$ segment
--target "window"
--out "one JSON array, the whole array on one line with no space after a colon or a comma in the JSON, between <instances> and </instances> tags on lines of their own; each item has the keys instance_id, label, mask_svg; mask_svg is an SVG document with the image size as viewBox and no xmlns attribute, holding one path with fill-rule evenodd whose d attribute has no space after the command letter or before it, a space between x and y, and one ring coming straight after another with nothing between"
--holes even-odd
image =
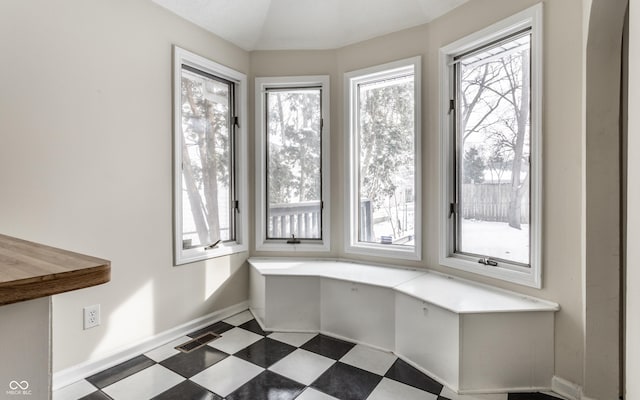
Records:
<instances>
[{"instance_id":1,"label":"window","mask_svg":"<svg viewBox=\"0 0 640 400\"><path fill-rule=\"evenodd\" d=\"M420 182L420 56L345 74L345 82L348 123L346 128L348 144L347 237L347 252L416 260L420 259L421 192Z\"/></svg>"},{"instance_id":2,"label":"window","mask_svg":"<svg viewBox=\"0 0 640 400\"><path fill-rule=\"evenodd\" d=\"M328 166L329 142L329 77L325 76L305 77L256 78L256 125L259 136L256 153L257 198L256 213L258 217L256 225L257 249L269 251L329 251L329 212L326 200L329 194L329 170Z\"/></svg>"},{"instance_id":3,"label":"window","mask_svg":"<svg viewBox=\"0 0 640 400\"><path fill-rule=\"evenodd\" d=\"M442 236L440 262L444 265L535 287L540 287L540 263L541 107L541 30L542 6L538 5L471 36L458 41L441 50L443 87L442 142L443 165Z\"/></svg>"},{"instance_id":4,"label":"window","mask_svg":"<svg viewBox=\"0 0 640 400\"><path fill-rule=\"evenodd\" d=\"M245 147L243 114L245 108L246 76L180 48L174 46L174 253L174 261L176 265L247 250L246 220L240 212L246 204Z\"/></svg>"}]
</instances>

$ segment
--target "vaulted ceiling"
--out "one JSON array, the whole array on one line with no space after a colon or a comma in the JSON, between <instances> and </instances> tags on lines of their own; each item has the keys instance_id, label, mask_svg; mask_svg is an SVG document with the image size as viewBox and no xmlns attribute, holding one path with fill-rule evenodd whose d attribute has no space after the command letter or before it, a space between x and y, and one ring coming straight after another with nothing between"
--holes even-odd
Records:
<instances>
[{"instance_id":1,"label":"vaulted ceiling","mask_svg":"<svg viewBox=\"0 0 640 400\"><path fill-rule=\"evenodd\" d=\"M468 0L151 0L180 16L237 45L246 50L332 49L426 23L444 14Z\"/></svg>"}]
</instances>

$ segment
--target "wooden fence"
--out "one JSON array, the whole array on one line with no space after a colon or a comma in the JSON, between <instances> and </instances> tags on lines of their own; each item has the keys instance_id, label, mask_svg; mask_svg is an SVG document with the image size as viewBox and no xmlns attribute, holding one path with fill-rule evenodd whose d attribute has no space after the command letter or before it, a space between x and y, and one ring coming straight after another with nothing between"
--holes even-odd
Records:
<instances>
[{"instance_id":1,"label":"wooden fence","mask_svg":"<svg viewBox=\"0 0 640 400\"><path fill-rule=\"evenodd\" d=\"M508 222L508 213L511 187L510 189L510 184L481 183L483 184L462 184L462 215L464 219L473 219L487 221L504 222ZM521 206L521 223L528 225L530 212L529 207L529 198L526 192L522 197Z\"/></svg>"}]
</instances>

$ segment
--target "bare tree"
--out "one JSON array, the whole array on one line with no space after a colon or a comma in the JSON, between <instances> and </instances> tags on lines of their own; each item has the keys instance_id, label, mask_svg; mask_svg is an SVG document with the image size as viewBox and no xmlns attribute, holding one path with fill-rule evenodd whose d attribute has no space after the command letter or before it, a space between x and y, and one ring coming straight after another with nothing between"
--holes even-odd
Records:
<instances>
[{"instance_id":1,"label":"bare tree","mask_svg":"<svg viewBox=\"0 0 640 400\"><path fill-rule=\"evenodd\" d=\"M460 122L463 128L463 143L478 133L488 145L489 154L485 156L485 164L490 168L499 160L510 161L511 167L510 192L507 222L512 228L521 229L521 206L523 197L529 187L529 157L527 141L530 115L530 68L529 53L528 49L508 52L502 57L492 57L486 62L463 69L461 81L461 94L462 110Z\"/></svg>"}]
</instances>

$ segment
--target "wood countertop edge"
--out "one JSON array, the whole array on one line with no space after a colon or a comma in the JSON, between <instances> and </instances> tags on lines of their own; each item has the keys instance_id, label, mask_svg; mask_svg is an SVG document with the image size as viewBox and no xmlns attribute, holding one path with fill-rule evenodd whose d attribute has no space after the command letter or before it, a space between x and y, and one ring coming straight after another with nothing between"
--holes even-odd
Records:
<instances>
[{"instance_id":1,"label":"wood countertop edge","mask_svg":"<svg viewBox=\"0 0 640 400\"><path fill-rule=\"evenodd\" d=\"M32 277L23 279L0 283L0 306L34 299L90 287L106 283L110 281L111 273L111 267L109 261L104 260L106 263L97 266L62 272Z\"/></svg>"}]
</instances>

